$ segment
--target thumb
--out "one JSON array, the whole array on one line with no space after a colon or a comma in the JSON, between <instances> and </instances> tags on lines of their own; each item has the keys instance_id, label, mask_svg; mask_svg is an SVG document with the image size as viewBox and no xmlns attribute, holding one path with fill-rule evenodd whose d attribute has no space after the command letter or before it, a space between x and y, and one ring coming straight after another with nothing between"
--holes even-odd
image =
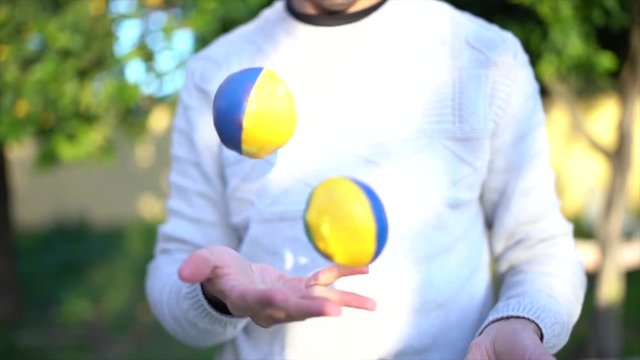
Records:
<instances>
[{"instance_id":1,"label":"thumb","mask_svg":"<svg viewBox=\"0 0 640 360\"><path fill-rule=\"evenodd\" d=\"M468 348L467 353L464 359L467 360L488 360L492 358L492 357L489 353L488 349L488 345L486 343L483 339L477 338L473 341L472 341Z\"/></svg>"},{"instance_id":2,"label":"thumb","mask_svg":"<svg viewBox=\"0 0 640 360\"><path fill-rule=\"evenodd\" d=\"M540 344L541 345L531 346L528 350L527 359L544 360L553 360L556 358L552 355Z\"/></svg>"},{"instance_id":3,"label":"thumb","mask_svg":"<svg viewBox=\"0 0 640 360\"><path fill-rule=\"evenodd\" d=\"M210 277L211 271L214 266L214 260L210 253L205 249L201 249L194 252L183 262L178 270L178 275L181 280L188 283L197 283L205 281Z\"/></svg>"}]
</instances>

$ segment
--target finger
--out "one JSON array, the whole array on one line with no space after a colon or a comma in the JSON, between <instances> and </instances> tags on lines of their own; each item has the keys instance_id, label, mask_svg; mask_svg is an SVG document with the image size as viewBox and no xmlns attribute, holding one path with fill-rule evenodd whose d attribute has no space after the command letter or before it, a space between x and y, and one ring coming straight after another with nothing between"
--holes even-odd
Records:
<instances>
[{"instance_id":1,"label":"finger","mask_svg":"<svg viewBox=\"0 0 640 360\"><path fill-rule=\"evenodd\" d=\"M492 358L488 352L487 345L479 339L474 339L469 346L468 351L464 359L467 360L489 360Z\"/></svg>"},{"instance_id":2,"label":"finger","mask_svg":"<svg viewBox=\"0 0 640 360\"><path fill-rule=\"evenodd\" d=\"M376 306L376 302L371 298L354 293L323 286L314 286L309 289L312 296L321 297L330 300L338 305L348 307L366 310L375 310Z\"/></svg>"},{"instance_id":3,"label":"finger","mask_svg":"<svg viewBox=\"0 0 640 360\"><path fill-rule=\"evenodd\" d=\"M340 278L343 277L357 275L367 274L369 270L368 266L354 267L341 266L337 265L333 265L318 271L308 278L306 284L308 287L316 285L320 285L325 286L331 285Z\"/></svg>"},{"instance_id":4,"label":"finger","mask_svg":"<svg viewBox=\"0 0 640 360\"><path fill-rule=\"evenodd\" d=\"M292 321L298 321L314 317L325 316L338 316L341 312L341 306L323 298L298 298L290 296L280 289L269 289L257 292L254 298L256 307L259 311L256 314L256 318L260 320L261 326Z\"/></svg>"},{"instance_id":5,"label":"finger","mask_svg":"<svg viewBox=\"0 0 640 360\"><path fill-rule=\"evenodd\" d=\"M178 271L179 278L183 281L189 283L195 283L202 282L209 278L211 270L214 265L214 260L210 253L205 249L201 249L196 251L182 263Z\"/></svg>"},{"instance_id":6,"label":"finger","mask_svg":"<svg viewBox=\"0 0 640 360\"><path fill-rule=\"evenodd\" d=\"M310 299L296 299L289 304L288 309L292 321L299 321L315 317L321 317L325 316L334 317L338 316L342 313L342 309L340 305L327 299L321 298L314 298Z\"/></svg>"}]
</instances>

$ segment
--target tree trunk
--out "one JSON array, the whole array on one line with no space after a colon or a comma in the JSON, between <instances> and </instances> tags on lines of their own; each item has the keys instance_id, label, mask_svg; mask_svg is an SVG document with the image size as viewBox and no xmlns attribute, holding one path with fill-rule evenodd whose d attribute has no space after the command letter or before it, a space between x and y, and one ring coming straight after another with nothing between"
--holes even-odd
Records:
<instances>
[{"instance_id":1,"label":"tree trunk","mask_svg":"<svg viewBox=\"0 0 640 360\"><path fill-rule=\"evenodd\" d=\"M626 291L626 273L617 260L622 238L624 216L626 208L626 190L631 165L632 123L636 111L640 89L640 6L636 3L634 10L630 36L630 42L629 53L623 66L620 78L620 92L623 110L618 132L618 146L611 158L612 177L609 187L607 200L602 220L598 226L596 235L600 243L603 257L602 266L596 277L594 298L596 307L595 321L596 343L596 355L605 358L619 358L622 354L623 315L622 309Z\"/></svg>"},{"instance_id":2,"label":"tree trunk","mask_svg":"<svg viewBox=\"0 0 640 360\"><path fill-rule=\"evenodd\" d=\"M19 292L17 278L17 263L11 219L11 210L8 173L5 154L5 146L0 142L0 323L9 323L17 320L19 316Z\"/></svg>"}]
</instances>

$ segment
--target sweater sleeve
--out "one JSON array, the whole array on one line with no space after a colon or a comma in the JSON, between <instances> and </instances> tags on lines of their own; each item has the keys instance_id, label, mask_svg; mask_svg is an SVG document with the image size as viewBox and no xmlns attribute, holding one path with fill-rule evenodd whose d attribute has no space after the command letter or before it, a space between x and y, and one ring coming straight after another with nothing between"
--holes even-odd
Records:
<instances>
[{"instance_id":1,"label":"sweater sleeve","mask_svg":"<svg viewBox=\"0 0 640 360\"><path fill-rule=\"evenodd\" d=\"M198 66L192 60L187 69L187 79L181 93L173 123L171 151L171 168L169 178L170 191L167 202L167 219L159 228L154 255L147 269L146 282L146 293L152 312L169 333L179 340L191 346L202 347L212 346L231 339L247 323L248 319L229 316L217 312L207 303L199 284L185 284L177 276L179 266L192 252L202 247L215 244L237 248L239 240L229 223L222 176L219 161L219 144L211 124L210 101L207 92L196 85Z\"/></svg>"},{"instance_id":2,"label":"sweater sleeve","mask_svg":"<svg viewBox=\"0 0 640 360\"><path fill-rule=\"evenodd\" d=\"M555 188L555 175L550 164L545 125L545 118L538 86L527 56L518 42L512 38L517 45L512 59L498 65L497 71L501 79L496 82L497 111L494 115L496 127L492 140L490 161L487 178L483 190L482 200L491 234L490 245L496 264L496 270L502 282L498 302L490 312L480 331L493 322L504 318L519 317L531 320L539 326L543 335L543 344L548 351L555 353L566 343L580 312L586 285L586 277L575 248L572 225L562 216Z\"/></svg>"}]
</instances>

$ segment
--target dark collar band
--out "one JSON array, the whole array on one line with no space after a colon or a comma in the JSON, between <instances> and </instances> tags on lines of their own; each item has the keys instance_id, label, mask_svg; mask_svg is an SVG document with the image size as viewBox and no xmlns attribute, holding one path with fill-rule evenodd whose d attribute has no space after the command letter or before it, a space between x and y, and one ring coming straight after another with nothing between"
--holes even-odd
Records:
<instances>
[{"instance_id":1,"label":"dark collar band","mask_svg":"<svg viewBox=\"0 0 640 360\"><path fill-rule=\"evenodd\" d=\"M285 0L287 11L295 18L300 21L311 25L322 26L338 26L356 22L366 17L381 7L387 0L383 0L372 6L352 13L321 14L316 14L312 15L299 12L292 4L292 0Z\"/></svg>"}]
</instances>

